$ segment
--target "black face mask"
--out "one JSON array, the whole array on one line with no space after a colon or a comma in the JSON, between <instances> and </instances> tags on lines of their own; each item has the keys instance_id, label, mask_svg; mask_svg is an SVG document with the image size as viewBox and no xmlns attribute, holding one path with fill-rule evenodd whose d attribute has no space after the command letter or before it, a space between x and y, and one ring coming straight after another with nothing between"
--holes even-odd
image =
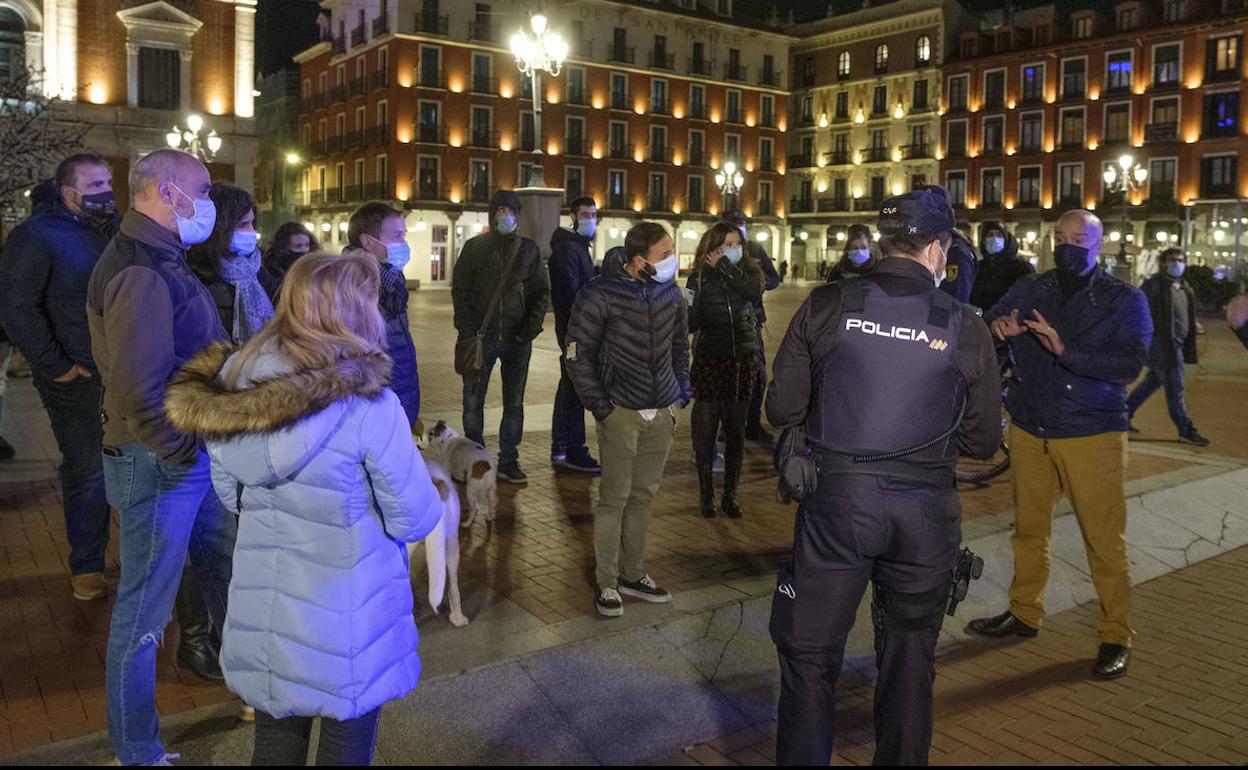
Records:
<instances>
[{"instance_id":1,"label":"black face mask","mask_svg":"<svg viewBox=\"0 0 1248 770\"><path fill-rule=\"evenodd\" d=\"M111 191L92 194L85 194L79 193L80 197L79 206L84 215L93 219L106 219L112 217L116 212L115 194Z\"/></svg>"},{"instance_id":2,"label":"black face mask","mask_svg":"<svg viewBox=\"0 0 1248 770\"><path fill-rule=\"evenodd\" d=\"M1089 249L1071 244L1058 244L1054 251L1055 263L1059 270L1072 276L1079 276L1086 272L1090 266Z\"/></svg>"}]
</instances>

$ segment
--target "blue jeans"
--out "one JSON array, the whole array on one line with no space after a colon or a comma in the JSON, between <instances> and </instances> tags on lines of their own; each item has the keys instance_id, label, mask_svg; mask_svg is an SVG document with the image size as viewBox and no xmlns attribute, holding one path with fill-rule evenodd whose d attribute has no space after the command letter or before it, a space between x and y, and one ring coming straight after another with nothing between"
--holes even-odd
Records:
<instances>
[{"instance_id":1,"label":"blue jeans","mask_svg":"<svg viewBox=\"0 0 1248 770\"><path fill-rule=\"evenodd\" d=\"M1180 360L1174 369L1158 369L1150 367L1144 379L1133 389L1128 398L1129 417L1133 419L1135 414L1145 401L1160 388L1164 388L1169 414L1182 436L1196 431L1188 413L1184 397L1184 364Z\"/></svg>"},{"instance_id":2,"label":"blue jeans","mask_svg":"<svg viewBox=\"0 0 1248 770\"><path fill-rule=\"evenodd\" d=\"M100 414L101 389L99 377L81 378L65 383L58 383L36 374L33 381L47 414L62 457L60 472L68 542L70 547L69 566L72 575L103 572L105 565L105 554L109 533L109 504L106 498L104 473L101 459L102 429Z\"/></svg>"},{"instance_id":3,"label":"blue jeans","mask_svg":"<svg viewBox=\"0 0 1248 770\"><path fill-rule=\"evenodd\" d=\"M107 649L106 686L109 733L117 758L125 765L149 764L163 756L165 750L159 739L159 722L155 703L156 653L171 614L187 553L212 619L219 630L224 620L236 533L236 521L220 503L211 485L209 456L201 449L193 464L181 465L164 462L140 443L130 443L118 448L105 448L104 471L109 502L120 511L121 578L113 608Z\"/></svg>"},{"instance_id":4,"label":"blue jeans","mask_svg":"<svg viewBox=\"0 0 1248 770\"><path fill-rule=\"evenodd\" d=\"M552 455L586 449L585 411L583 404L576 392L566 368L565 358L561 354L560 359L561 375L555 396L552 417Z\"/></svg>"},{"instance_id":5,"label":"blue jeans","mask_svg":"<svg viewBox=\"0 0 1248 770\"><path fill-rule=\"evenodd\" d=\"M500 362L503 392L503 414L500 427L500 442L499 465L503 466L518 461L518 446L522 438L524 415L524 395L533 343L505 339L501 342L496 338L483 340L483 369L477 376L463 379L463 420L465 436L471 440L484 445L484 405L490 379L496 362Z\"/></svg>"}]
</instances>

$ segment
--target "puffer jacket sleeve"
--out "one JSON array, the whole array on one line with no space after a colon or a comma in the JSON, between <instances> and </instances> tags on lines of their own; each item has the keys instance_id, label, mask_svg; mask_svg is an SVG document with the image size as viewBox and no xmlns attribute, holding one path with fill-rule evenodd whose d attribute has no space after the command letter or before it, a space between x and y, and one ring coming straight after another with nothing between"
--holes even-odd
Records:
<instances>
[{"instance_id":1,"label":"puffer jacket sleeve","mask_svg":"<svg viewBox=\"0 0 1248 770\"><path fill-rule=\"evenodd\" d=\"M689 337L688 306L678 292L676 295L677 303L673 334L672 349L672 368L681 392L680 398L682 406L687 406L692 400L692 390L689 369L689 356L690 350Z\"/></svg>"},{"instance_id":2,"label":"puffer jacket sleeve","mask_svg":"<svg viewBox=\"0 0 1248 770\"><path fill-rule=\"evenodd\" d=\"M401 542L416 542L428 535L439 522L442 509L441 500L412 438L406 416L397 396L389 389L369 403L361 427L360 441L364 451L364 463L387 535Z\"/></svg>"},{"instance_id":3,"label":"puffer jacket sleeve","mask_svg":"<svg viewBox=\"0 0 1248 770\"><path fill-rule=\"evenodd\" d=\"M568 330L565 357L567 370L577 393L586 408L600 421L605 419L614 408L606 388L600 377L599 358L602 340L605 336L608 313L600 278L588 284L578 294L574 303ZM687 350L687 332L681 335Z\"/></svg>"},{"instance_id":4,"label":"puffer jacket sleeve","mask_svg":"<svg viewBox=\"0 0 1248 770\"><path fill-rule=\"evenodd\" d=\"M242 511L239 502L240 484L224 467L217 459L214 445L210 443L208 447L212 459L211 464L211 478L214 490L221 503L230 514L239 515Z\"/></svg>"}]
</instances>

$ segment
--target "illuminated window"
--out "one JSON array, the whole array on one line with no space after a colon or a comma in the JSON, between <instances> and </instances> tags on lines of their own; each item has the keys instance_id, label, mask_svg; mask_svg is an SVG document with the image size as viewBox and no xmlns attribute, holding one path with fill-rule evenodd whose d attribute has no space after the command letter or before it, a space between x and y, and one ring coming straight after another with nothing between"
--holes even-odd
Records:
<instances>
[{"instance_id":1,"label":"illuminated window","mask_svg":"<svg viewBox=\"0 0 1248 770\"><path fill-rule=\"evenodd\" d=\"M842 51L838 57L838 76L842 78L848 77L851 72L851 55L849 51Z\"/></svg>"},{"instance_id":2,"label":"illuminated window","mask_svg":"<svg viewBox=\"0 0 1248 770\"><path fill-rule=\"evenodd\" d=\"M949 110L965 110L967 105L969 78L968 74L949 78L948 87Z\"/></svg>"},{"instance_id":3,"label":"illuminated window","mask_svg":"<svg viewBox=\"0 0 1248 770\"><path fill-rule=\"evenodd\" d=\"M1064 206L1077 205L1082 205L1083 199L1083 164L1079 163L1059 165L1058 170L1059 183L1058 187L1059 203Z\"/></svg>"},{"instance_id":4,"label":"illuminated window","mask_svg":"<svg viewBox=\"0 0 1248 770\"><path fill-rule=\"evenodd\" d=\"M879 44L875 51L875 71L879 73L887 71L889 53L887 44Z\"/></svg>"},{"instance_id":5,"label":"illuminated window","mask_svg":"<svg viewBox=\"0 0 1248 770\"><path fill-rule=\"evenodd\" d=\"M1180 81L1181 64L1180 59L1181 46L1177 43L1157 46L1154 50L1153 81L1154 87L1160 87L1177 85Z\"/></svg>"},{"instance_id":6,"label":"illuminated window","mask_svg":"<svg viewBox=\"0 0 1248 770\"><path fill-rule=\"evenodd\" d=\"M1023 65L1022 72L1021 96L1024 103L1037 103L1044 100L1045 70L1043 64Z\"/></svg>"},{"instance_id":7,"label":"illuminated window","mask_svg":"<svg viewBox=\"0 0 1248 770\"><path fill-rule=\"evenodd\" d=\"M946 178L946 188L949 193L952 206L965 206L966 184L966 171L952 171L947 173Z\"/></svg>"},{"instance_id":8,"label":"illuminated window","mask_svg":"<svg viewBox=\"0 0 1248 770\"><path fill-rule=\"evenodd\" d=\"M929 36L923 35L916 40L915 54L916 62L916 66L924 66L930 63L931 59L931 41Z\"/></svg>"},{"instance_id":9,"label":"illuminated window","mask_svg":"<svg viewBox=\"0 0 1248 770\"><path fill-rule=\"evenodd\" d=\"M981 177L981 203L985 206L1000 206L1002 201L1003 181L1003 172L1000 168L984 170Z\"/></svg>"},{"instance_id":10,"label":"illuminated window","mask_svg":"<svg viewBox=\"0 0 1248 770\"><path fill-rule=\"evenodd\" d=\"M1124 102L1105 106L1105 114L1104 143L1126 143L1130 137L1130 105Z\"/></svg>"},{"instance_id":11,"label":"illuminated window","mask_svg":"<svg viewBox=\"0 0 1248 770\"><path fill-rule=\"evenodd\" d=\"M1084 15L1075 18L1073 22L1073 37L1076 39L1086 39L1091 37L1093 33L1094 19L1092 16Z\"/></svg>"},{"instance_id":12,"label":"illuminated window","mask_svg":"<svg viewBox=\"0 0 1248 770\"><path fill-rule=\"evenodd\" d=\"M1062 62L1062 95L1063 99L1083 98L1086 92L1086 59L1067 59Z\"/></svg>"},{"instance_id":13,"label":"illuminated window","mask_svg":"<svg viewBox=\"0 0 1248 770\"><path fill-rule=\"evenodd\" d=\"M1018 201L1020 206L1034 206L1039 204L1041 191L1041 168L1037 166L1019 167L1019 180Z\"/></svg>"},{"instance_id":14,"label":"illuminated window","mask_svg":"<svg viewBox=\"0 0 1248 770\"><path fill-rule=\"evenodd\" d=\"M1107 59L1106 90L1111 91L1130 91L1132 84L1132 55L1130 51L1110 54Z\"/></svg>"}]
</instances>

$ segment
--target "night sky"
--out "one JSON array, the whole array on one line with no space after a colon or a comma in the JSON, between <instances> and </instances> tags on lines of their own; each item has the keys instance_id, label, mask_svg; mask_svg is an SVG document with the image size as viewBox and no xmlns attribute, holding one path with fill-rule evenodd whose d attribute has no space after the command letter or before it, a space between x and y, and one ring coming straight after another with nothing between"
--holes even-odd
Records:
<instances>
[{"instance_id":1,"label":"night sky","mask_svg":"<svg viewBox=\"0 0 1248 770\"><path fill-rule=\"evenodd\" d=\"M268 74L286 67L293 67L292 56L316 43L318 33L316 21L320 9L316 0L259 0L257 15L256 68L258 74Z\"/></svg>"}]
</instances>

